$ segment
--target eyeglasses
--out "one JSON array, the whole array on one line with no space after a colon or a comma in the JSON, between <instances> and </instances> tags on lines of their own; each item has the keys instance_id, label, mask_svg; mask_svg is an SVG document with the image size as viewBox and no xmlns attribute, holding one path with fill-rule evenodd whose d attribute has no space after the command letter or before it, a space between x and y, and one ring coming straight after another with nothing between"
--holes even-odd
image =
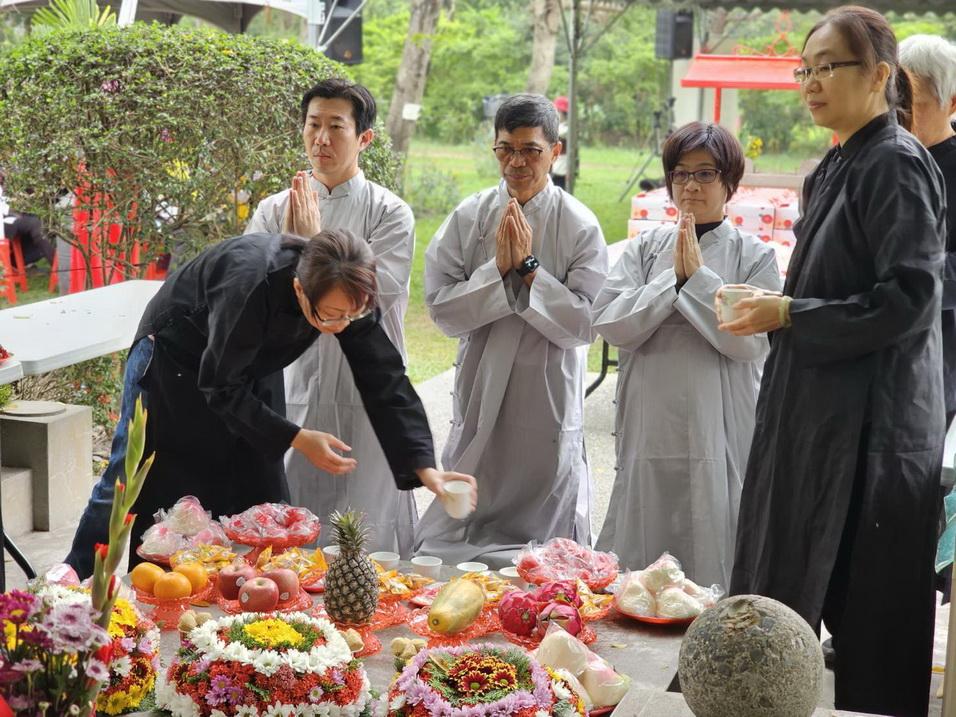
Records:
<instances>
[{"instance_id":1,"label":"eyeglasses","mask_svg":"<svg viewBox=\"0 0 956 717\"><path fill-rule=\"evenodd\" d=\"M810 79L819 80L832 77L835 69L844 67L859 66L863 64L861 61L844 61L821 64L811 67L800 67L793 70L793 74L795 81L801 84L807 83Z\"/></svg>"},{"instance_id":2,"label":"eyeglasses","mask_svg":"<svg viewBox=\"0 0 956 717\"><path fill-rule=\"evenodd\" d=\"M697 183L704 184L713 183L722 172L717 169L702 169L691 172L682 170L674 170L669 173L670 180L673 184L682 185L687 183L693 178Z\"/></svg>"},{"instance_id":3,"label":"eyeglasses","mask_svg":"<svg viewBox=\"0 0 956 717\"><path fill-rule=\"evenodd\" d=\"M315 321L325 327L331 327L343 324L350 324L367 317L373 313L373 310L369 309L353 316L345 316L333 319L323 319L316 314L314 314Z\"/></svg>"},{"instance_id":4,"label":"eyeglasses","mask_svg":"<svg viewBox=\"0 0 956 717\"><path fill-rule=\"evenodd\" d=\"M501 162L508 162L516 155L527 162L531 162L540 159L544 151L541 147L528 147L517 149L507 145L495 145L492 149L497 159Z\"/></svg>"}]
</instances>

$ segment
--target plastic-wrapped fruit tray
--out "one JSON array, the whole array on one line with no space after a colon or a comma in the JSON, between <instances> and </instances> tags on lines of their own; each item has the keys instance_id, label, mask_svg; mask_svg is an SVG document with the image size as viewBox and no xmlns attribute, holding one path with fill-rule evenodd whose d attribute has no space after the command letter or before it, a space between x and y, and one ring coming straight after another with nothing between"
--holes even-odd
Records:
<instances>
[{"instance_id":1,"label":"plastic-wrapped fruit tray","mask_svg":"<svg viewBox=\"0 0 956 717\"><path fill-rule=\"evenodd\" d=\"M380 600L378 607L372 619L372 626L373 630L385 629L405 623L410 618L411 610L399 601L395 601L383 602Z\"/></svg>"},{"instance_id":2,"label":"plastic-wrapped fruit tray","mask_svg":"<svg viewBox=\"0 0 956 717\"><path fill-rule=\"evenodd\" d=\"M449 635L440 634L432 630L428 623L429 608L422 608L412 611L408 623L409 628L417 634L428 639L428 647L459 646L472 639L497 631L501 628L496 608L490 607L485 607L474 622L461 632Z\"/></svg>"},{"instance_id":3,"label":"plastic-wrapped fruit tray","mask_svg":"<svg viewBox=\"0 0 956 717\"><path fill-rule=\"evenodd\" d=\"M511 632L502 627L500 632L507 640L528 650L536 649L540 645L541 637L519 635ZM576 637L585 644L592 644L597 638L595 631L588 625L584 624L582 630Z\"/></svg>"},{"instance_id":4,"label":"plastic-wrapped fruit tray","mask_svg":"<svg viewBox=\"0 0 956 717\"><path fill-rule=\"evenodd\" d=\"M279 603L274 611L281 612L291 612L309 609L312 604L312 597L304 590L300 587L298 594L294 597ZM236 614L247 611L242 605L239 600L230 600L226 598L217 590L215 594L215 600L220 609L229 614Z\"/></svg>"},{"instance_id":5,"label":"plastic-wrapped fruit tray","mask_svg":"<svg viewBox=\"0 0 956 717\"><path fill-rule=\"evenodd\" d=\"M579 608L579 612L583 620L587 622L594 622L603 619L608 616L613 606L613 602L609 601L605 606L587 614Z\"/></svg>"},{"instance_id":6,"label":"plastic-wrapped fruit tray","mask_svg":"<svg viewBox=\"0 0 956 717\"><path fill-rule=\"evenodd\" d=\"M625 616L643 623L659 625L688 625L694 621L697 617L678 618L674 618L651 616L644 616L625 612L615 605L616 611Z\"/></svg>"},{"instance_id":7,"label":"plastic-wrapped fruit tray","mask_svg":"<svg viewBox=\"0 0 956 717\"><path fill-rule=\"evenodd\" d=\"M618 571L601 576L592 576L586 579L580 578L594 593L603 590L616 580L618 576ZM545 576L538 574L533 574L517 565L517 572L522 579L529 584L538 585L542 585L550 581L562 579L563 578Z\"/></svg>"}]
</instances>

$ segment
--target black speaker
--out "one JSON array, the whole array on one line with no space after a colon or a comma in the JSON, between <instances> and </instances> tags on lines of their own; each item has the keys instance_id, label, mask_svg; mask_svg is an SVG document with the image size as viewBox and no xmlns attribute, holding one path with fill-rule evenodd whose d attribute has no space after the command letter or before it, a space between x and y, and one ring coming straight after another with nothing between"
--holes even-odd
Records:
<instances>
[{"instance_id":1,"label":"black speaker","mask_svg":"<svg viewBox=\"0 0 956 717\"><path fill-rule=\"evenodd\" d=\"M657 13L656 23L655 56L659 59L688 59L692 57L694 40L693 31L693 12L689 10L660 9Z\"/></svg>"},{"instance_id":2,"label":"black speaker","mask_svg":"<svg viewBox=\"0 0 956 717\"><path fill-rule=\"evenodd\" d=\"M352 19L341 33L326 47L325 55L335 61L349 65L360 64L363 60L363 48L362 17L360 13ZM360 0L340 0L331 17L328 18L325 33L325 38L332 38L361 3Z\"/></svg>"}]
</instances>

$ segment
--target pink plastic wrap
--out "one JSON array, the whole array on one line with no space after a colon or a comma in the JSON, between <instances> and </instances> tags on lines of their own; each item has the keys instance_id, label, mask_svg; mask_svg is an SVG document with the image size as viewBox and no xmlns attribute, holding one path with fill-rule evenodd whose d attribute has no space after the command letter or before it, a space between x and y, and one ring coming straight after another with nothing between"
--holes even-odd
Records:
<instances>
[{"instance_id":1,"label":"pink plastic wrap","mask_svg":"<svg viewBox=\"0 0 956 717\"><path fill-rule=\"evenodd\" d=\"M252 507L241 513L231 516L223 516L221 520L227 536L235 542L258 547L270 546L284 548L312 543L318 536L320 531L319 518L307 509L279 503L264 503Z\"/></svg>"},{"instance_id":2,"label":"pink plastic wrap","mask_svg":"<svg viewBox=\"0 0 956 717\"><path fill-rule=\"evenodd\" d=\"M520 576L527 582L539 585L552 581L581 579L592 590L601 590L616 579L619 569L617 556L612 553L601 552L592 550L566 538L554 538L541 545L531 544L518 553L514 560Z\"/></svg>"},{"instance_id":3,"label":"pink plastic wrap","mask_svg":"<svg viewBox=\"0 0 956 717\"><path fill-rule=\"evenodd\" d=\"M161 509L154 514L155 523L146 530L137 551L140 556L153 562L168 563L170 556L180 550L196 547L203 544L211 544L229 547L231 543L223 528L201 505L198 499L192 496L183 496L169 509Z\"/></svg>"}]
</instances>

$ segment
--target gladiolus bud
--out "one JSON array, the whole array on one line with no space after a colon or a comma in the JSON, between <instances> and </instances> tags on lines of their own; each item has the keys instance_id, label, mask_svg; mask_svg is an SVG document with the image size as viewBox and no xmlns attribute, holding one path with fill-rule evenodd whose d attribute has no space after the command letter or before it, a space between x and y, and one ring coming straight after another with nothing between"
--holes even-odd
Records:
<instances>
[{"instance_id":1,"label":"gladiolus bud","mask_svg":"<svg viewBox=\"0 0 956 717\"><path fill-rule=\"evenodd\" d=\"M126 488L125 484L117 480L116 484L116 488L117 492L122 493L124 493Z\"/></svg>"},{"instance_id":2,"label":"gladiolus bud","mask_svg":"<svg viewBox=\"0 0 956 717\"><path fill-rule=\"evenodd\" d=\"M107 558L109 546L107 544L97 543L95 545L95 551L103 561Z\"/></svg>"},{"instance_id":3,"label":"gladiolus bud","mask_svg":"<svg viewBox=\"0 0 956 717\"><path fill-rule=\"evenodd\" d=\"M115 574L110 576L110 579L107 592L108 598L112 598L115 594L116 590L116 578Z\"/></svg>"},{"instance_id":4,"label":"gladiolus bud","mask_svg":"<svg viewBox=\"0 0 956 717\"><path fill-rule=\"evenodd\" d=\"M124 525L131 525L135 519L136 518L136 514L128 513L124 519Z\"/></svg>"}]
</instances>

